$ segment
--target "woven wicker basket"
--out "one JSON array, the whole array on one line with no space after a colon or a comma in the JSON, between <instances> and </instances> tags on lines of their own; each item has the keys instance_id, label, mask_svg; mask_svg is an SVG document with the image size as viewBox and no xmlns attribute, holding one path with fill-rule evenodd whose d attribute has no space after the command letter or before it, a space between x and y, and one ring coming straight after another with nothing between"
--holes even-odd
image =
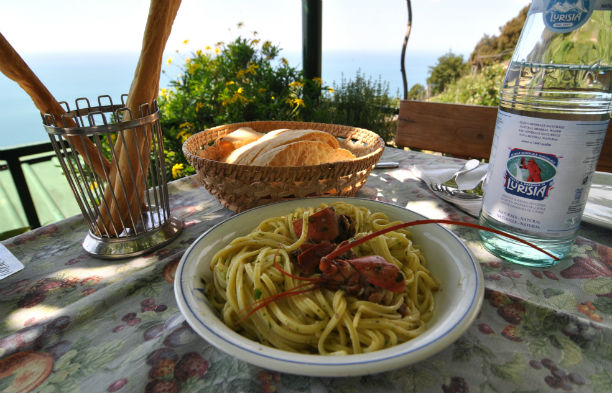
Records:
<instances>
[{"instance_id":1,"label":"woven wicker basket","mask_svg":"<svg viewBox=\"0 0 612 393\"><path fill-rule=\"evenodd\" d=\"M183 145L183 152L196 171L198 179L207 190L220 201L223 206L235 212L239 212L264 204L290 199L317 196L354 196L366 181L371 170L381 157L384 149L384 143L381 137L368 130L347 126L319 123L272 121L259 121L224 125L202 131L188 138ZM278 129L311 129L325 131L339 138L341 147L348 149L357 156L355 160L299 167L281 167L251 166L225 163L215 160L218 154L213 141L241 127L250 127L259 132L266 132Z\"/></svg>"}]
</instances>

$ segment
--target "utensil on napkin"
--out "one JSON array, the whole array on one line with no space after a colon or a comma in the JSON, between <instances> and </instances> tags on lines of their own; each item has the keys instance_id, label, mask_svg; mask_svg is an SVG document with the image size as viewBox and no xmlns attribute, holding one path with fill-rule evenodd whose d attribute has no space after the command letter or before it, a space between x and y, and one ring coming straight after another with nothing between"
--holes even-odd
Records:
<instances>
[{"instance_id":1,"label":"utensil on napkin","mask_svg":"<svg viewBox=\"0 0 612 393\"><path fill-rule=\"evenodd\" d=\"M423 166L414 165L410 169L413 174L426 185L431 192L438 197L456 206L463 211L474 217L478 217L482 203L482 191L481 186L487 172L488 164L482 164L477 160L470 160L462 166L450 165L447 163L442 163Z\"/></svg>"}]
</instances>

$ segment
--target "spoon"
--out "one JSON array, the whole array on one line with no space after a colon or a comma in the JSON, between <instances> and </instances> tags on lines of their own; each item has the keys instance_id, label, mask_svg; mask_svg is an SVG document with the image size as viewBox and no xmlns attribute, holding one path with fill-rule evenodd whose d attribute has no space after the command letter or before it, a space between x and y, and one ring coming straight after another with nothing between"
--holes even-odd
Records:
<instances>
[{"instance_id":1,"label":"spoon","mask_svg":"<svg viewBox=\"0 0 612 393\"><path fill-rule=\"evenodd\" d=\"M464 165L462 169L455 173L454 177L455 179L459 176L476 168L480 165L480 161L476 159L469 159Z\"/></svg>"}]
</instances>

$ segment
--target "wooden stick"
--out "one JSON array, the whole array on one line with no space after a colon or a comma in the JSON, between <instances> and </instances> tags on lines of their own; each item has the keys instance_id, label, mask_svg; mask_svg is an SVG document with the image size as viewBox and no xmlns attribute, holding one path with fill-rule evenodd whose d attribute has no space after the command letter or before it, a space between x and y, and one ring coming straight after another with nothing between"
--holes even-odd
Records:
<instances>
[{"instance_id":1,"label":"wooden stick","mask_svg":"<svg viewBox=\"0 0 612 393\"><path fill-rule=\"evenodd\" d=\"M141 212L144 199L152 138L151 127L144 129L130 130L125 132L125 140L118 138L115 148L115 166L118 170L111 170L110 180L115 191L114 199L109 186L105 189L105 199L111 208L109 213L105 208L101 210L101 215L99 223L108 228L114 227L119 228L123 227L132 228L136 223ZM139 107L143 104L151 104L158 94L163 52L181 2L181 0L152 0L145 29L142 49L128 96L127 107L135 118L139 116ZM123 185L129 186L125 190ZM134 176L132 180L130 173ZM119 170L122 176L118 175Z\"/></svg>"},{"instance_id":2,"label":"wooden stick","mask_svg":"<svg viewBox=\"0 0 612 393\"><path fill-rule=\"evenodd\" d=\"M62 119L64 123L62 127L78 127L73 119L67 116L62 118L62 116L65 112L63 108L20 56L1 33L0 36L0 69L7 77L16 82L30 97L39 111L43 114L50 114L54 116L56 120ZM67 137L77 151L84 159L88 166L92 167L96 174L103 179L105 178L105 170L107 174L110 167L110 163L105 157L100 155L94 143L88 137L72 136Z\"/></svg>"}]
</instances>

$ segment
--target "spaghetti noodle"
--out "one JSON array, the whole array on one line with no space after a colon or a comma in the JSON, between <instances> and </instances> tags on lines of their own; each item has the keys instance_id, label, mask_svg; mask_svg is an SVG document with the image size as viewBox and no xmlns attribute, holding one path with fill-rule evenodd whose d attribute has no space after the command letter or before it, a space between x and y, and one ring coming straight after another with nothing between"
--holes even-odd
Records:
<instances>
[{"instance_id":1,"label":"spaghetti noodle","mask_svg":"<svg viewBox=\"0 0 612 393\"><path fill-rule=\"evenodd\" d=\"M225 324L249 338L279 349L302 353L329 355L355 354L380 350L409 340L421 334L434 311L434 293L440 286L427 268L425 259L420 250L411 243L409 230L403 229L392 231L354 247L352 251L356 256L378 255L396 266L403 275L406 289L400 293L384 290L378 303L348 295L343 289L313 288L297 295L280 298L259 309L248 318L244 318L245 312L256 302L292 289L309 285L275 268L275 261L286 272L299 276L295 261L295 253L306 240L308 217L328 206L323 204L315 208L300 208L285 216L266 219L254 230L245 236L237 238L213 256L211 263L212 279L206 286L208 298L221 315ZM393 225L384 213L371 212L365 208L342 202L330 204L337 213L347 215L354 224L357 238ZM295 232L293 221L303 219L305 227L298 238Z\"/></svg>"}]
</instances>

